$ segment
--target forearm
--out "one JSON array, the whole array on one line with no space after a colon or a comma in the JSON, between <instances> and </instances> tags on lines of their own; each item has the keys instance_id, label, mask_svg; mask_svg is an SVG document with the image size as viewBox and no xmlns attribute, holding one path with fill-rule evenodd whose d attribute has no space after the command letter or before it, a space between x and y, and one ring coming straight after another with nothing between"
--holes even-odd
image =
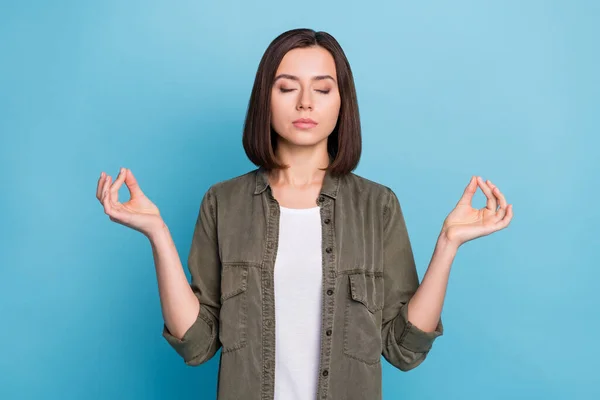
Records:
<instances>
[{"instance_id":1,"label":"forearm","mask_svg":"<svg viewBox=\"0 0 600 400\"><path fill-rule=\"evenodd\" d=\"M148 236L152 248L158 285L163 318L166 326L173 336L182 338L184 334L193 324L196 320L199 312L199 302L188 282L177 250L167 226L164 225Z\"/></svg>"},{"instance_id":2,"label":"forearm","mask_svg":"<svg viewBox=\"0 0 600 400\"><path fill-rule=\"evenodd\" d=\"M408 303L408 320L418 328L426 332L431 332L435 330L441 315L452 263L459 247L454 244L449 242L441 235L440 235L436 244L432 258L423 279L415 293Z\"/></svg>"}]
</instances>

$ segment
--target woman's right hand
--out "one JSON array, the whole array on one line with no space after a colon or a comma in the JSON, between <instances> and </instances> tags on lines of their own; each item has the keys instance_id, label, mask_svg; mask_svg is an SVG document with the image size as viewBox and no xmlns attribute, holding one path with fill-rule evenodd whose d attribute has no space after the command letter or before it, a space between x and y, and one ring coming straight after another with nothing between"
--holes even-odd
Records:
<instances>
[{"instance_id":1,"label":"woman's right hand","mask_svg":"<svg viewBox=\"0 0 600 400\"><path fill-rule=\"evenodd\" d=\"M152 232L162 227L164 223L158 209L144 194L140 188L132 172L126 168L121 168L120 172L115 181L111 184L112 177L102 172L98 181L97 192L97 198L104 207L105 214L109 215L110 220L121 224L141 232L148 237ZM121 204L118 200L118 191L124 181L128 189L131 197L127 202Z\"/></svg>"}]
</instances>

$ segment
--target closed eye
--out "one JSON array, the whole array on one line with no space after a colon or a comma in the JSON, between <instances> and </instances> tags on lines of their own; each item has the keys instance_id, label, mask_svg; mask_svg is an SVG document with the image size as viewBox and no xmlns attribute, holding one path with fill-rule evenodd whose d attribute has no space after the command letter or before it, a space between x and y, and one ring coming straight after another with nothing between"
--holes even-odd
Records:
<instances>
[{"instance_id":1,"label":"closed eye","mask_svg":"<svg viewBox=\"0 0 600 400\"><path fill-rule=\"evenodd\" d=\"M280 91L283 93L287 93L295 90L297 89L290 89L280 88ZM323 94L327 94L331 91L329 90L315 90L318 92Z\"/></svg>"}]
</instances>

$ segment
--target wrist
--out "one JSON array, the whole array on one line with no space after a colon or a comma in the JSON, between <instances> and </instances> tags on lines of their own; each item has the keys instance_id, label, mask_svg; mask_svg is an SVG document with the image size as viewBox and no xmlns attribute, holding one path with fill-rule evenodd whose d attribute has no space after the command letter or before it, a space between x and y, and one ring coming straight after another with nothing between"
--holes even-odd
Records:
<instances>
[{"instance_id":1,"label":"wrist","mask_svg":"<svg viewBox=\"0 0 600 400\"><path fill-rule=\"evenodd\" d=\"M436 249L441 250L448 251L452 252L452 251L456 252L460 246L462 244L455 241L451 240L446 236L445 231L442 231L438 237L438 239L436 245Z\"/></svg>"},{"instance_id":2,"label":"wrist","mask_svg":"<svg viewBox=\"0 0 600 400\"><path fill-rule=\"evenodd\" d=\"M151 242L154 241L158 240L162 237L170 234L169 230L167 226L162 219L161 219L153 228L148 231L146 235Z\"/></svg>"}]
</instances>

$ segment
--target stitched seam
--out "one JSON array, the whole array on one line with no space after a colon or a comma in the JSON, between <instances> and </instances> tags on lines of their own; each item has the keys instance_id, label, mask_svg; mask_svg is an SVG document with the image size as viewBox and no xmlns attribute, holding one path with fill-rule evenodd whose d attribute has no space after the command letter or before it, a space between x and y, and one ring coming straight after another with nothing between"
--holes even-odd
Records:
<instances>
[{"instance_id":1,"label":"stitched seam","mask_svg":"<svg viewBox=\"0 0 600 400\"><path fill-rule=\"evenodd\" d=\"M350 279L351 299L347 299L344 311L344 338L343 351L345 355L349 357L365 363L369 365L375 365L381 361L381 357L378 356L377 360L371 360L363 358L351 353L348 337L349 337L348 333L350 309L351 304L354 300L354 296L352 287L353 283L351 277ZM365 304L361 302L363 305Z\"/></svg>"},{"instance_id":2,"label":"stitched seam","mask_svg":"<svg viewBox=\"0 0 600 400\"><path fill-rule=\"evenodd\" d=\"M245 267L262 268L262 264L261 263L246 261L227 261L225 262L221 262L222 266L225 267Z\"/></svg>"},{"instance_id":3,"label":"stitched seam","mask_svg":"<svg viewBox=\"0 0 600 400\"><path fill-rule=\"evenodd\" d=\"M389 220L386 220L387 215L390 209L390 205L392 200L392 196L393 194L391 190L392 189L386 188L388 193L388 200L383 209L384 232L384 236L387 232L389 225Z\"/></svg>"},{"instance_id":4,"label":"stitched seam","mask_svg":"<svg viewBox=\"0 0 600 400\"><path fill-rule=\"evenodd\" d=\"M246 334L247 326L246 324L247 320L247 295L245 291L239 296L242 296L241 301L241 307L240 305L241 312L240 321L241 321L239 330L240 334L240 338L232 344L228 346L222 345L222 352L225 353L240 349L247 344L247 338Z\"/></svg>"},{"instance_id":5,"label":"stitched seam","mask_svg":"<svg viewBox=\"0 0 600 400\"><path fill-rule=\"evenodd\" d=\"M240 285L237 289L231 291L221 295L220 298L221 302L222 302L241 293L246 291L247 289L247 285L248 273L247 268L246 270L242 270L241 274L242 274ZM239 267L245 267L245 265L243 265Z\"/></svg>"},{"instance_id":6,"label":"stitched seam","mask_svg":"<svg viewBox=\"0 0 600 400\"><path fill-rule=\"evenodd\" d=\"M354 268L356 269L337 271L335 272L336 276L336 277L346 275L363 274L368 276L383 277L384 274L383 271L373 271L360 269Z\"/></svg>"}]
</instances>

